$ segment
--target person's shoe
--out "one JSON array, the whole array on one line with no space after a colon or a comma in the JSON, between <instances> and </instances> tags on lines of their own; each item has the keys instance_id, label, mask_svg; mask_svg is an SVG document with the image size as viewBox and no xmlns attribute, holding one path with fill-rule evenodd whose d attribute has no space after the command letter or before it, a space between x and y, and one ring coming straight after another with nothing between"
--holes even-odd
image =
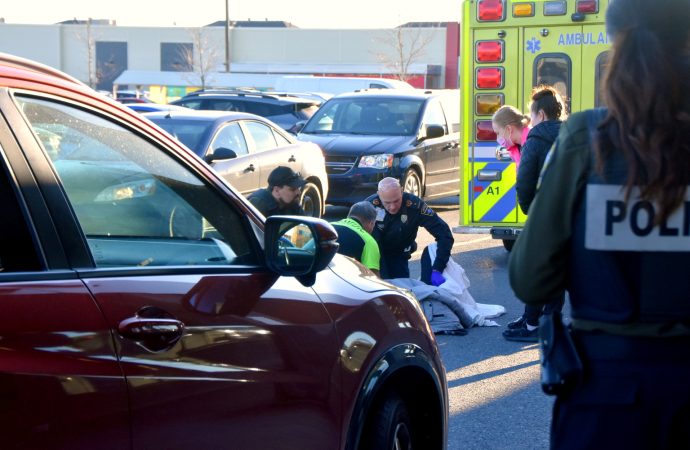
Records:
<instances>
[{"instance_id":1,"label":"person's shoe","mask_svg":"<svg viewBox=\"0 0 690 450\"><path fill-rule=\"evenodd\" d=\"M538 327L530 331L524 326L520 328L510 329L505 330L502 334L505 339L510 341L525 342L529 342L534 343L538 342Z\"/></svg>"},{"instance_id":2,"label":"person's shoe","mask_svg":"<svg viewBox=\"0 0 690 450\"><path fill-rule=\"evenodd\" d=\"M524 316L520 316L520 317L512 321L507 324L507 329L516 329L525 327L526 320L525 320Z\"/></svg>"}]
</instances>

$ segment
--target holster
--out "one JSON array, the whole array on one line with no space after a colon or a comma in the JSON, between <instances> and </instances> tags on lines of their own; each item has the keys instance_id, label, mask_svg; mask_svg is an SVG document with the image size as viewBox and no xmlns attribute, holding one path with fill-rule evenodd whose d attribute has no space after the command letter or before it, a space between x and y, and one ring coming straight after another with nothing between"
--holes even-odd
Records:
<instances>
[{"instance_id":1,"label":"holster","mask_svg":"<svg viewBox=\"0 0 690 450\"><path fill-rule=\"evenodd\" d=\"M540 316L539 333L541 356L541 383L543 391L548 395L562 395L568 393L580 382L583 370L581 361L571 335L570 327L565 326L560 312L551 312Z\"/></svg>"}]
</instances>

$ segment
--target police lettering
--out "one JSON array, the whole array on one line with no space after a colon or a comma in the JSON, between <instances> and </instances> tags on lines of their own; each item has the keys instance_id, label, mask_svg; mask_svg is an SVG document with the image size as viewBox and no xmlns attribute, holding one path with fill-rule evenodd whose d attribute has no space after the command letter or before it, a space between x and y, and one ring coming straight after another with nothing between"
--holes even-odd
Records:
<instances>
[{"instance_id":1,"label":"police lettering","mask_svg":"<svg viewBox=\"0 0 690 450\"><path fill-rule=\"evenodd\" d=\"M651 234L655 227L655 221L656 213L654 205L648 201L638 201L632 204L629 210L625 202L620 200L606 200L605 228L605 233L608 237L614 234L614 224L628 222L630 229L634 235L641 237L647 236ZM682 220L679 227L671 227L666 220L659 224L659 236L690 236L690 201L684 201L681 206L681 212Z\"/></svg>"}]
</instances>

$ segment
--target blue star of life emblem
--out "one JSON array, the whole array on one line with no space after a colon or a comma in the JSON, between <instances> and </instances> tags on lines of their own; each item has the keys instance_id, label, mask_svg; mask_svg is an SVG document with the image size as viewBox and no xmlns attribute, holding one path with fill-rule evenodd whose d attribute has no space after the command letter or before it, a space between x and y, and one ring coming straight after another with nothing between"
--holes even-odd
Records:
<instances>
[{"instance_id":1,"label":"blue star of life emblem","mask_svg":"<svg viewBox=\"0 0 690 450\"><path fill-rule=\"evenodd\" d=\"M541 44L540 40L536 39L534 37L527 41L527 50L533 54L541 50Z\"/></svg>"}]
</instances>

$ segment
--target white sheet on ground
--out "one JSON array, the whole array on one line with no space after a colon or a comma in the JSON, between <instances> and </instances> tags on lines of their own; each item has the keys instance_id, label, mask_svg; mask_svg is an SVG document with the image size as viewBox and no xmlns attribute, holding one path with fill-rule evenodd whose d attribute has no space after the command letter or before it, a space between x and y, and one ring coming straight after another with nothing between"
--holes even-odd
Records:
<instances>
[{"instance_id":1,"label":"white sheet on ground","mask_svg":"<svg viewBox=\"0 0 690 450\"><path fill-rule=\"evenodd\" d=\"M459 319L461 324L466 328L474 326L499 326L497 322L490 320L505 313L506 309L501 305L477 303L469 292L470 282L463 268L451 257L443 273L446 280L443 284L437 287L429 285L417 280L401 278L387 281L398 286L410 289L420 301L428 297L433 300L439 301L451 309ZM430 260L434 261L436 253L436 242L428 245ZM433 319L428 318L433 328Z\"/></svg>"}]
</instances>

